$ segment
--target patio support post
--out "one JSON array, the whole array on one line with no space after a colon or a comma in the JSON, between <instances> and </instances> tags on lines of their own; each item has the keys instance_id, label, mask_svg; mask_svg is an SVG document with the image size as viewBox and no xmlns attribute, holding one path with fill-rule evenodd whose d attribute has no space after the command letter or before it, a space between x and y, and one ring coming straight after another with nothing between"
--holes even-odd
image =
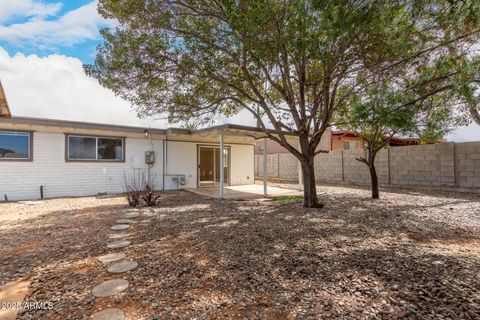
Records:
<instances>
[{"instance_id":1,"label":"patio support post","mask_svg":"<svg viewBox=\"0 0 480 320\"><path fill-rule=\"evenodd\" d=\"M220 133L220 198L224 199L224 137L223 133L224 132Z\"/></svg>"},{"instance_id":2,"label":"patio support post","mask_svg":"<svg viewBox=\"0 0 480 320\"><path fill-rule=\"evenodd\" d=\"M264 192L264 196L267 196L267 176L268 178L267 171L267 138L265 138L264 139L263 158L263 180Z\"/></svg>"}]
</instances>

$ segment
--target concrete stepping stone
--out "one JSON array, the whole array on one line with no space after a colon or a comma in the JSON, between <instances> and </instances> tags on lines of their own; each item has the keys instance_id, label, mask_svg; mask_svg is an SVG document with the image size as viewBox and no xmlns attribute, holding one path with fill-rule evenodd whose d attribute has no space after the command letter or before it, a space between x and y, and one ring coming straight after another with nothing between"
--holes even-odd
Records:
<instances>
[{"instance_id":1,"label":"concrete stepping stone","mask_svg":"<svg viewBox=\"0 0 480 320\"><path fill-rule=\"evenodd\" d=\"M91 318L91 319L96 320L124 320L125 318L125 314L122 310L114 308L110 308L94 313Z\"/></svg>"},{"instance_id":2,"label":"concrete stepping stone","mask_svg":"<svg viewBox=\"0 0 480 320\"><path fill-rule=\"evenodd\" d=\"M138 213L132 212L128 212L122 216L124 217L122 218L135 218L140 216L140 214Z\"/></svg>"},{"instance_id":3,"label":"concrete stepping stone","mask_svg":"<svg viewBox=\"0 0 480 320\"><path fill-rule=\"evenodd\" d=\"M113 280L108 280L103 282L99 284L93 288L92 293L95 297L106 297L115 295L120 293L127 289L129 285L129 281L122 279L111 279Z\"/></svg>"},{"instance_id":4,"label":"concrete stepping stone","mask_svg":"<svg viewBox=\"0 0 480 320\"><path fill-rule=\"evenodd\" d=\"M132 220L128 219L120 219L115 222L118 224L128 224L133 222Z\"/></svg>"},{"instance_id":5,"label":"concrete stepping stone","mask_svg":"<svg viewBox=\"0 0 480 320\"><path fill-rule=\"evenodd\" d=\"M137 212L141 211L137 208L131 208L126 211L128 212Z\"/></svg>"},{"instance_id":6,"label":"concrete stepping stone","mask_svg":"<svg viewBox=\"0 0 480 320\"><path fill-rule=\"evenodd\" d=\"M113 226L112 225L111 230L124 230L130 227L130 225L126 224L118 224Z\"/></svg>"},{"instance_id":7,"label":"concrete stepping stone","mask_svg":"<svg viewBox=\"0 0 480 320\"><path fill-rule=\"evenodd\" d=\"M122 248L127 246L131 244L131 242L127 240L119 240L107 244L107 247L111 249Z\"/></svg>"},{"instance_id":8,"label":"concrete stepping stone","mask_svg":"<svg viewBox=\"0 0 480 320\"><path fill-rule=\"evenodd\" d=\"M108 267L107 271L111 273L121 273L130 271L138 267L138 262L134 261L122 261L113 264Z\"/></svg>"},{"instance_id":9,"label":"concrete stepping stone","mask_svg":"<svg viewBox=\"0 0 480 320\"><path fill-rule=\"evenodd\" d=\"M127 237L131 235L130 233L118 233L114 234L111 234L109 237L109 239L119 239Z\"/></svg>"},{"instance_id":10,"label":"concrete stepping stone","mask_svg":"<svg viewBox=\"0 0 480 320\"><path fill-rule=\"evenodd\" d=\"M106 263L117 261L125 258L127 256L123 253L109 253L111 254L107 254L97 257L97 260Z\"/></svg>"}]
</instances>

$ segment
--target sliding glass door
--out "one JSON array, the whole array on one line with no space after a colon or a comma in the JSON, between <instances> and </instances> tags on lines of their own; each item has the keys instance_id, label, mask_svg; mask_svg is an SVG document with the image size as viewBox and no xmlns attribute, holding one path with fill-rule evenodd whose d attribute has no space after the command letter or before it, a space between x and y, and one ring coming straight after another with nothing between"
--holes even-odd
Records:
<instances>
[{"instance_id":1,"label":"sliding glass door","mask_svg":"<svg viewBox=\"0 0 480 320\"><path fill-rule=\"evenodd\" d=\"M220 167L220 148L216 146L199 146L198 151L198 167L199 187L208 186L216 186L220 185L220 170L223 170ZM224 177L224 184L227 185L229 184L230 166L230 148L227 147L223 149L224 154L224 163L223 167Z\"/></svg>"}]
</instances>

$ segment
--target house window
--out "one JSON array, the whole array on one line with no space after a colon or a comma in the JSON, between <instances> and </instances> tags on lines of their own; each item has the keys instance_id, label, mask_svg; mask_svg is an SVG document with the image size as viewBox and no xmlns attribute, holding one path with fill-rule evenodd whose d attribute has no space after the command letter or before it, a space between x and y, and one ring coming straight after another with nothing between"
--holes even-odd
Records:
<instances>
[{"instance_id":1,"label":"house window","mask_svg":"<svg viewBox=\"0 0 480 320\"><path fill-rule=\"evenodd\" d=\"M67 150L68 160L75 161L120 161L118 162L124 161L124 138L98 137L69 135L67 137L68 145Z\"/></svg>"},{"instance_id":2,"label":"house window","mask_svg":"<svg viewBox=\"0 0 480 320\"><path fill-rule=\"evenodd\" d=\"M343 149L346 150L355 150L356 148L356 141L352 140L344 140L343 143Z\"/></svg>"},{"instance_id":3,"label":"house window","mask_svg":"<svg viewBox=\"0 0 480 320\"><path fill-rule=\"evenodd\" d=\"M0 131L0 160L32 160L32 151L31 145L32 137L30 132Z\"/></svg>"}]
</instances>

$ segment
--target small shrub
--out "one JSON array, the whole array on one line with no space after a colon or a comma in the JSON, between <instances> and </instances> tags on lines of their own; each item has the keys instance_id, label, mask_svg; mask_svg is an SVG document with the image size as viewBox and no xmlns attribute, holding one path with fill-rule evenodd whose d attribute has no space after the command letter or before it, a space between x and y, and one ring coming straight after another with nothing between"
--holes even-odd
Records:
<instances>
[{"instance_id":1,"label":"small shrub","mask_svg":"<svg viewBox=\"0 0 480 320\"><path fill-rule=\"evenodd\" d=\"M142 188L140 197L148 207L156 206L160 198L160 195L156 189L156 185L157 177L156 173L152 172L152 171L147 169L146 175L144 170L142 173Z\"/></svg>"},{"instance_id":2,"label":"small shrub","mask_svg":"<svg viewBox=\"0 0 480 320\"><path fill-rule=\"evenodd\" d=\"M149 207L157 205L160 199L160 195L157 189L156 183L157 179L157 175L149 169L145 170L138 169L134 169L131 173L128 174L124 171L124 188L125 190L124 195L127 200L130 207L135 207L139 205L142 200Z\"/></svg>"},{"instance_id":3,"label":"small shrub","mask_svg":"<svg viewBox=\"0 0 480 320\"><path fill-rule=\"evenodd\" d=\"M141 177L139 173L134 170L132 173L128 174L124 171L124 195L127 200L130 207L135 207L139 204L141 197Z\"/></svg>"}]
</instances>

